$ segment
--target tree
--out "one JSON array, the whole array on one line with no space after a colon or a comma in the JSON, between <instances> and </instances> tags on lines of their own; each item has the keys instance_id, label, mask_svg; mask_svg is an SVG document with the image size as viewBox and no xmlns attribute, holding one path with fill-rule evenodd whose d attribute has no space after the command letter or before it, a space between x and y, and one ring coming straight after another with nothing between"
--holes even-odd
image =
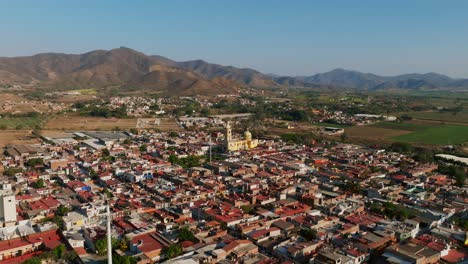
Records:
<instances>
[{"instance_id":1,"label":"tree","mask_svg":"<svg viewBox=\"0 0 468 264\"><path fill-rule=\"evenodd\" d=\"M173 131L169 132L168 136L169 134L169 137L174 138L178 136L178 133Z\"/></svg>"},{"instance_id":2,"label":"tree","mask_svg":"<svg viewBox=\"0 0 468 264\"><path fill-rule=\"evenodd\" d=\"M128 131L131 131L129 132L136 135L137 133L138 135L138 130L136 128L132 128Z\"/></svg>"},{"instance_id":3,"label":"tree","mask_svg":"<svg viewBox=\"0 0 468 264\"><path fill-rule=\"evenodd\" d=\"M97 178L98 175L96 171L91 167L88 169L88 173L89 177L93 178L93 179Z\"/></svg>"},{"instance_id":4,"label":"tree","mask_svg":"<svg viewBox=\"0 0 468 264\"><path fill-rule=\"evenodd\" d=\"M183 252L182 246L179 244L173 244L168 247L166 247L163 251L163 252L167 259L171 259L178 256L182 254Z\"/></svg>"},{"instance_id":5,"label":"tree","mask_svg":"<svg viewBox=\"0 0 468 264\"><path fill-rule=\"evenodd\" d=\"M34 183L34 187L38 189L40 188L44 188L45 186L44 180L43 179L39 179Z\"/></svg>"},{"instance_id":6,"label":"tree","mask_svg":"<svg viewBox=\"0 0 468 264\"><path fill-rule=\"evenodd\" d=\"M15 176L17 173L21 173L23 170L20 168L14 167L11 167L7 168L4 172L4 174L11 177L11 176Z\"/></svg>"},{"instance_id":7,"label":"tree","mask_svg":"<svg viewBox=\"0 0 468 264\"><path fill-rule=\"evenodd\" d=\"M105 156L110 156L110 152L109 149L105 148L103 149L102 150L102 155Z\"/></svg>"},{"instance_id":8,"label":"tree","mask_svg":"<svg viewBox=\"0 0 468 264\"><path fill-rule=\"evenodd\" d=\"M61 216L65 216L69 211L69 209L65 206L62 204L60 204L57 209L57 214Z\"/></svg>"},{"instance_id":9,"label":"tree","mask_svg":"<svg viewBox=\"0 0 468 264\"><path fill-rule=\"evenodd\" d=\"M171 164L176 164L178 160L178 157L176 155L172 154L171 154L168 159L169 162L171 162Z\"/></svg>"},{"instance_id":10,"label":"tree","mask_svg":"<svg viewBox=\"0 0 468 264\"><path fill-rule=\"evenodd\" d=\"M123 238L118 241L118 246L117 244L118 250L119 248L122 252L126 252L128 249L129 242L125 237Z\"/></svg>"},{"instance_id":11,"label":"tree","mask_svg":"<svg viewBox=\"0 0 468 264\"><path fill-rule=\"evenodd\" d=\"M144 144L142 144L139 148L140 152L147 152L147 146Z\"/></svg>"},{"instance_id":12,"label":"tree","mask_svg":"<svg viewBox=\"0 0 468 264\"><path fill-rule=\"evenodd\" d=\"M308 241L311 241L317 238L317 231L315 229L305 228L303 229L301 229L299 233L302 237Z\"/></svg>"},{"instance_id":13,"label":"tree","mask_svg":"<svg viewBox=\"0 0 468 264\"><path fill-rule=\"evenodd\" d=\"M37 165L42 165L44 162L42 158L31 158L33 159L29 159L27 162L27 165L33 167Z\"/></svg>"},{"instance_id":14,"label":"tree","mask_svg":"<svg viewBox=\"0 0 468 264\"><path fill-rule=\"evenodd\" d=\"M106 239L100 239L95 242L96 253L100 256L103 256L107 254L107 243Z\"/></svg>"},{"instance_id":15,"label":"tree","mask_svg":"<svg viewBox=\"0 0 468 264\"><path fill-rule=\"evenodd\" d=\"M41 260L37 257L33 257L31 258L30 258L23 262L23 264L41 264Z\"/></svg>"},{"instance_id":16,"label":"tree","mask_svg":"<svg viewBox=\"0 0 468 264\"><path fill-rule=\"evenodd\" d=\"M404 142L395 142L391 144L390 149L392 151L402 153L408 153L413 151L413 150L412 146L408 143Z\"/></svg>"},{"instance_id":17,"label":"tree","mask_svg":"<svg viewBox=\"0 0 468 264\"><path fill-rule=\"evenodd\" d=\"M53 252L55 259L61 259L63 257L64 253L66 250L66 248L64 244L60 244L60 245L53 249Z\"/></svg>"},{"instance_id":18,"label":"tree","mask_svg":"<svg viewBox=\"0 0 468 264\"><path fill-rule=\"evenodd\" d=\"M195 240L195 236L194 235L187 227L182 227L184 228L179 229L179 233L178 235L179 241L193 241Z\"/></svg>"},{"instance_id":19,"label":"tree","mask_svg":"<svg viewBox=\"0 0 468 264\"><path fill-rule=\"evenodd\" d=\"M251 214L254 210L253 206L251 205L245 205L241 206L241 208L243 212L243 213L247 214Z\"/></svg>"},{"instance_id":20,"label":"tree","mask_svg":"<svg viewBox=\"0 0 468 264\"><path fill-rule=\"evenodd\" d=\"M457 166L454 172L454 177L456 181L456 185L460 187L464 185L466 181L466 174L463 168Z\"/></svg>"}]
</instances>

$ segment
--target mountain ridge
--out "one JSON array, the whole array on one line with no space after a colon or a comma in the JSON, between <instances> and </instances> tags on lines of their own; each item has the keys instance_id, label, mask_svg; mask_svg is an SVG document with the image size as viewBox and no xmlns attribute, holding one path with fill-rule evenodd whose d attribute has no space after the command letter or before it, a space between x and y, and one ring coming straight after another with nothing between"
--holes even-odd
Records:
<instances>
[{"instance_id":1,"label":"mountain ridge","mask_svg":"<svg viewBox=\"0 0 468 264\"><path fill-rule=\"evenodd\" d=\"M116 86L124 88L129 86L166 92L170 94L185 94L204 93L208 94L235 93L246 87L303 87L326 88L333 87L383 91L391 89L416 90L426 90L442 88L455 89L468 88L468 79L459 79L432 72L422 74L412 73L393 76L384 76L339 68L327 72L304 76L285 76L266 74L251 68L241 68L210 63L200 59L185 61L177 61L158 55L147 55L141 52L124 47L108 50L95 50L80 54L52 53L41 53L31 56L9 57L0 57L0 85L12 85L16 84L67 89Z\"/></svg>"}]
</instances>

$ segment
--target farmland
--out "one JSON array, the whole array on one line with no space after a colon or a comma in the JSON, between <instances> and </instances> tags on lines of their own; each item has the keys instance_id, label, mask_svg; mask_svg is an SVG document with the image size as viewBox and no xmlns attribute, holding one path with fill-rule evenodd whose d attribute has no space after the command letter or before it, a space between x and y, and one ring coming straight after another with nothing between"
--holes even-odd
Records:
<instances>
[{"instance_id":1,"label":"farmland","mask_svg":"<svg viewBox=\"0 0 468 264\"><path fill-rule=\"evenodd\" d=\"M371 127L376 127L381 128L392 129L408 131L415 131L429 128L435 125L441 125L439 124L432 124L425 122L421 122L414 121L410 122L381 122L371 125Z\"/></svg>"},{"instance_id":2,"label":"farmland","mask_svg":"<svg viewBox=\"0 0 468 264\"><path fill-rule=\"evenodd\" d=\"M44 120L41 116L38 116L34 117L8 117L0 118L0 128L5 129L13 129L20 130L25 129L29 130L39 128L43 125L44 121Z\"/></svg>"},{"instance_id":3,"label":"farmland","mask_svg":"<svg viewBox=\"0 0 468 264\"><path fill-rule=\"evenodd\" d=\"M3 147L9 144L32 144L39 143L38 139L31 136L31 131L25 130L1 130L0 133L0 147Z\"/></svg>"},{"instance_id":4,"label":"farmland","mask_svg":"<svg viewBox=\"0 0 468 264\"><path fill-rule=\"evenodd\" d=\"M350 138L374 140L379 140L391 142L398 141L420 144L442 145L461 144L468 141L468 126L464 125L446 124L442 122L422 121L411 120L413 121L401 122L382 122L366 126L360 126L347 128L345 129L346 133Z\"/></svg>"},{"instance_id":5,"label":"farmland","mask_svg":"<svg viewBox=\"0 0 468 264\"><path fill-rule=\"evenodd\" d=\"M464 123L468 124L468 110L465 110L461 112L456 114L449 112L428 111L426 112L408 112L403 114L410 115L413 119L430 120L447 122L460 123Z\"/></svg>"},{"instance_id":6,"label":"farmland","mask_svg":"<svg viewBox=\"0 0 468 264\"><path fill-rule=\"evenodd\" d=\"M157 129L161 131L178 131L180 128L173 118L154 118L152 119L148 118L144 119L132 118L110 118L94 117L72 116L58 116L60 117L53 118L48 121L44 127L47 130L112 130L116 129L127 130L131 128L138 128Z\"/></svg>"},{"instance_id":7,"label":"farmland","mask_svg":"<svg viewBox=\"0 0 468 264\"><path fill-rule=\"evenodd\" d=\"M383 141L392 141L391 138L407 134L409 133L408 131L396 129L384 128L372 126L355 126L353 127L345 128L345 133L350 139L367 140L376 141L374 140Z\"/></svg>"},{"instance_id":8,"label":"farmland","mask_svg":"<svg viewBox=\"0 0 468 264\"><path fill-rule=\"evenodd\" d=\"M131 118L104 118L92 117L70 116L58 116L60 117L53 118L48 121L43 129L52 130L110 130L118 128L119 129L128 129L136 127L137 119Z\"/></svg>"},{"instance_id":9,"label":"farmland","mask_svg":"<svg viewBox=\"0 0 468 264\"><path fill-rule=\"evenodd\" d=\"M415 131L411 133L399 136L394 137L393 139L399 141L430 144L438 145L442 145L461 144L468 141L468 126L458 125L442 125Z\"/></svg>"}]
</instances>

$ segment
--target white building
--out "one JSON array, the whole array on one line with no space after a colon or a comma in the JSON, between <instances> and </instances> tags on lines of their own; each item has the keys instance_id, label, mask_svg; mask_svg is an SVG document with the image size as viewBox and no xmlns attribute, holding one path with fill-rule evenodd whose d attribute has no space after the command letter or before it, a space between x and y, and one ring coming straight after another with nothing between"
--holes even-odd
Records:
<instances>
[{"instance_id":1,"label":"white building","mask_svg":"<svg viewBox=\"0 0 468 264\"><path fill-rule=\"evenodd\" d=\"M4 226L12 223L16 223L17 218L16 213L16 203L15 196L11 188L11 184L3 184L1 185L0 194L0 220L1 226Z\"/></svg>"}]
</instances>

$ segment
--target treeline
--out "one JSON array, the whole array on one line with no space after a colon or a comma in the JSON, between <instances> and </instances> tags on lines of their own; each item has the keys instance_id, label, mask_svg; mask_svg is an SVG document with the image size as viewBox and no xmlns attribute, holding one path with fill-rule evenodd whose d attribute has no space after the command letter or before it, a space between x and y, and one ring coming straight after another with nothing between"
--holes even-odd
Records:
<instances>
[{"instance_id":1,"label":"treeline","mask_svg":"<svg viewBox=\"0 0 468 264\"><path fill-rule=\"evenodd\" d=\"M92 103L88 102L89 103L81 102L77 102L73 104L73 107L77 109L82 116L102 117L106 118L113 117L119 118L123 118L127 117L127 110L125 106L120 106L119 108L113 109L108 108L110 107L102 106L97 106Z\"/></svg>"}]
</instances>

